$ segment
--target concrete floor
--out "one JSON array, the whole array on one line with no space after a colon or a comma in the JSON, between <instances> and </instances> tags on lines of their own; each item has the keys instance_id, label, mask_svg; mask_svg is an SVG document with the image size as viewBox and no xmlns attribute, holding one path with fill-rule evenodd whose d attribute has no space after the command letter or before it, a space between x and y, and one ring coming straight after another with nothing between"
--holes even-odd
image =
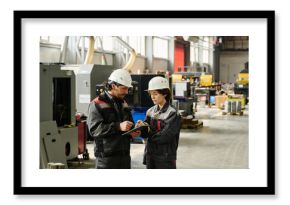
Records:
<instances>
[{"instance_id":1,"label":"concrete floor","mask_svg":"<svg viewBox=\"0 0 290 205\"><path fill-rule=\"evenodd\" d=\"M212 107L213 108L203 107L198 107L198 112L196 112L196 118L203 121L203 127L196 130L181 130L177 158L177 169L243 169L248 168L249 159L248 158L248 113L246 108L243 116L235 115L222 115L222 110ZM131 144L131 154L132 164L131 162L132 169L145 169L146 167L142 163L143 158L144 144ZM76 162L68 164L70 168L94 168L95 159L93 155L93 144L86 144L90 154L90 160Z\"/></svg>"}]
</instances>

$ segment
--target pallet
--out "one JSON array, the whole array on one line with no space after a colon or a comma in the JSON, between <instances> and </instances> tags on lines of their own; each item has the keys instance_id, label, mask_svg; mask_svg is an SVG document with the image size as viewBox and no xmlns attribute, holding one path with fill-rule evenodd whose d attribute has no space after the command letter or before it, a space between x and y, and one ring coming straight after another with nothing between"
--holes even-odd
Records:
<instances>
[{"instance_id":1,"label":"pallet","mask_svg":"<svg viewBox=\"0 0 290 205\"><path fill-rule=\"evenodd\" d=\"M223 115L237 115L242 116L243 115L243 111L239 112L222 112Z\"/></svg>"},{"instance_id":2,"label":"pallet","mask_svg":"<svg viewBox=\"0 0 290 205\"><path fill-rule=\"evenodd\" d=\"M181 129L198 129L202 127L203 127L203 121L198 121L198 123L194 124L196 123L188 124L183 124Z\"/></svg>"},{"instance_id":3,"label":"pallet","mask_svg":"<svg viewBox=\"0 0 290 205\"><path fill-rule=\"evenodd\" d=\"M62 163L56 163L50 162L47 164L47 168L50 169L65 169L65 165Z\"/></svg>"},{"instance_id":4,"label":"pallet","mask_svg":"<svg viewBox=\"0 0 290 205\"><path fill-rule=\"evenodd\" d=\"M203 122L201 121L200 120L197 124L189 125L188 126L189 129L197 129L203 127Z\"/></svg>"}]
</instances>

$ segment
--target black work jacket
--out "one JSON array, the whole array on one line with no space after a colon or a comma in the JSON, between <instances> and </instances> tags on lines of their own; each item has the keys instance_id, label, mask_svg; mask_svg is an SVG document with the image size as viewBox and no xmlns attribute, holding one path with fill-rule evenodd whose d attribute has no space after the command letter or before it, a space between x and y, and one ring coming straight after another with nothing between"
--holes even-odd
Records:
<instances>
[{"instance_id":1,"label":"black work jacket","mask_svg":"<svg viewBox=\"0 0 290 205\"><path fill-rule=\"evenodd\" d=\"M179 114L175 108L168 103L166 103L161 110L158 109L158 105L153 106L147 111L146 115L145 122L149 124L150 128L150 131L143 131L141 135L148 138L145 149L145 153L162 160L176 160L177 151L178 145L181 126L181 118Z\"/></svg>"},{"instance_id":2,"label":"black work jacket","mask_svg":"<svg viewBox=\"0 0 290 205\"><path fill-rule=\"evenodd\" d=\"M95 156L98 157L101 155L104 156L109 156L130 155L130 140L131 136L129 135L122 136L122 132L120 129L120 123L124 121L129 121L134 122L132 116L132 115L127 103L123 100L112 97L109 93L105 92L91 102L89 106L89 112L87 120L88 128L91 135L95 140Z\"/></svg>"}]
</instances>

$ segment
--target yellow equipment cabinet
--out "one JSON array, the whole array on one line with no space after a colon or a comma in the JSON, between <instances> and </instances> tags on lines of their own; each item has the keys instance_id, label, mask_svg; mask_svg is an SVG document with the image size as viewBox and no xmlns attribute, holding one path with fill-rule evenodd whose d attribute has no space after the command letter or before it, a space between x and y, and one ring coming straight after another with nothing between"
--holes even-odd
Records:
<instances>
[{"instance_id":1,"label":"yellow equipment cabinet","mask_svg":"<svg viewBox=\"0 0 290 205\"><path fill-rule=\"evenodd\" d=\"M237 84L242 85L248 85L249 83L249 74L247 73L239 73L238 75Z\"/></svg>"},{"instance_id":2,"label":"yellow equipment cabinet","mask_svg":"<svg viewBox=\"0 0 290 205\"><path fill-rule=\"evenodd\" d=\"M182 75L180 74L172 74L172 83L176 83L177 82L182 81Z\"/></svg>"},{"instance_id":3,"label":"yellow equipment cabinet","mask_svg":"<svg viewBox=\"0 0 290 205\"><path fill-rule=\"evenodd\" d=\"M200 86L211 86L212 84L212 80L213 76L211 75L201 75L200 78Z\"/></svg>"},{"instance_id":4,"label":"yellow equipment cabinet","mask_svg":"<svg viewBox=\"0 0 290 205\"><path fill-rule=\"evenodd\" d=\"M235 94L242 94L247 98L248 98L249 82L249 73L239 73L238 76L238 78L235 84L234 89Z\"/></svg>"}]
</instances>

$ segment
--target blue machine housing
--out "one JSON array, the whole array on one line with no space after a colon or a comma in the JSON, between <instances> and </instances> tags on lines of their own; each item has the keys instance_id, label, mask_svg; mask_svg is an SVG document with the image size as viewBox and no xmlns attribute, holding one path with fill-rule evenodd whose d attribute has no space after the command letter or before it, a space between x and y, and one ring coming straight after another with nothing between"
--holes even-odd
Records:
<instances>
[{"instance_id":1,"label":"blue machine housing","mask_svg":"<svg viewBox=\"0 0 290 205\"><path fill-rule=\"evenodd\" d=\"M148 108L142 108L138 107L140 108L134 108L134 110L132 110L132 114L134 122L135 123L137 123L138 120L143 120L141 121L145 120L146 114L146 112ZM134 138L134 141L137 142L143 142L143 140L144 140L142 136Z\"/></svg>"}]
</instances>

